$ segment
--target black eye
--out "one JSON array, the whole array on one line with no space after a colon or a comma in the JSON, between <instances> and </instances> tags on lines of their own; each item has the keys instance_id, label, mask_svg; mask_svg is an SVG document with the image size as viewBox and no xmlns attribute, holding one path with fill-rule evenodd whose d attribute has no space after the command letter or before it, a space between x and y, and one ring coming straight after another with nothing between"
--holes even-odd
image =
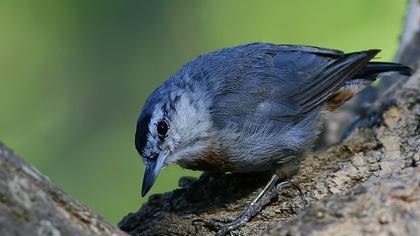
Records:
<instances>
[{"instance_id":1,"label":"black eye","mask_svg":"<svg viewBox=\"0 0 420 236\"><path fill-rule=\"evenodd\" d=\"M158 135L160 138L164 138L166 135L168 131L168 126L166 122L167 121L162 120L160 121L156 124L156 126L158 134Z\"/></svg>"}]
</instances>

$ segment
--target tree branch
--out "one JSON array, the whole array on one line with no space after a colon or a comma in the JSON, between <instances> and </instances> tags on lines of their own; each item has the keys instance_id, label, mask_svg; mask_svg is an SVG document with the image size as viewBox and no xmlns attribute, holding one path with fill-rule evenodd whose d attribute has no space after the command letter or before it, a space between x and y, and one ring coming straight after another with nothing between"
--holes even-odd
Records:
<instances>
[{"instance_id":1,"label":"tree branch","mask_svg":"<svg viewBox=\"0 0 420 236\"><path fill-rule=\"evenodd\" d=\"M66 235L127 235L106 222L99 216L64 193L54 185L50 183L49 179L17 157L8 149L4 145L0 144L0 235L49 235L53 236Z\"/></svg>"}]
</instances>

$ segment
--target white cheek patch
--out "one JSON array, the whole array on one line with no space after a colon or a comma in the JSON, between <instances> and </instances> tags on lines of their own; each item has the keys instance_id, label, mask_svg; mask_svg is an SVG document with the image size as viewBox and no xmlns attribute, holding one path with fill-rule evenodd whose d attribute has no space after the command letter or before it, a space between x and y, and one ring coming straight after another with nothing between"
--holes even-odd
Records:
<instances>
[{"instance_id":1,"label":"white cheek patch","mask_svg":"<svg viewBox=\"0 0 420 236\"><path fill-rule=\"evenodd\" d=\"M200 101L192 101L188 95L182 94L172 108L167 110L169 114L164 114L162 107L166 105L162 103L156 105L150 121L148 125L149 131L145 150L145 154L149 156L154 153L159 153L165 150L169 152L169 156L165 159L165 165L174 163L183 158L192 158L199 157L204 151L208 149L211 144L210 132L212 124L208 110L209 105L206 99L200 99ZM165 139L160 140L157 133L156 124L163 119L167 120L169 128ZM164 117L166 115L169 117Z\"/></svg>"},{"instance_id":2,"label":"white cheek patch","mask_svg":"<svg viewBox=\"0 0 420 236\"><path fill-rule=\"evenodd\" d=\"M208 140L211 125L210 115L208 111L208 104L204 102L197 101L193 101L186 95L182 95L175 106L176 114L172 117L169 134L167 139L166 144L171 151L170 155L166 161L168 163L173 163L186 156L195 157L208 147L209 143L201 140Z\"/></svg>"}]
</instances>

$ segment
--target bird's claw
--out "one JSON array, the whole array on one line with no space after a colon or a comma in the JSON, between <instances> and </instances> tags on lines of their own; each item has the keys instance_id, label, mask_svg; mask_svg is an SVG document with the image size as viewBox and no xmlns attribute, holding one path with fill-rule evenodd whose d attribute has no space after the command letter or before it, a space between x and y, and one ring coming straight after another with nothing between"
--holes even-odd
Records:
<instances>
[{"instance_id":1,"label":"bird's claw","mask_svg":"<svg viewBox=\"0 0 420 236\"><path fill-rule=\"evenodd\" d=\"M204 226L214 229L216 229L224 225L225 224L229 223L235 220L235 218L233 217L222 217L224 218L214 219L200 219L202 218L195 219L193 220L193 224L198 223L203 223Z\"/></svg>"},{"instance_id":2,"label":"bird's claw","mask_svg":"<svg viewBox=\"0 0 420 236\"><path fill-rule=\"evenodd\" d=\"M224 217L226 218L214 219L196 219L192 222L195 223L203 223L204 227L208 228L212 230L216 231L216 236L223 236L232 231L237 229L245 224L246 222L242 223L240 219L239 218L229 217Z\"/></svg>"},{"instance_id":3,"label":"bird's claw","mask_svg":"<svg viewBox=\"0 0 420 236\"><path fill-rule=\"evenodd\" d=\"M273 197L277 196L282 193L284 189L290 187L298 190L303 202L304 200L304 196L299 186L289 180L283 181L277 184L277 178L273 178L270 182L267 188L263 191L261 196L257 197L255 201L248 206L237 218L229 217L217 219L197 219L193 221L193 224L198 222L203 223L203 226L212 230L216 231L216 236L223 236L243 226L262 209L262 207L268 204Z\"/></svg>"}]
</instances>

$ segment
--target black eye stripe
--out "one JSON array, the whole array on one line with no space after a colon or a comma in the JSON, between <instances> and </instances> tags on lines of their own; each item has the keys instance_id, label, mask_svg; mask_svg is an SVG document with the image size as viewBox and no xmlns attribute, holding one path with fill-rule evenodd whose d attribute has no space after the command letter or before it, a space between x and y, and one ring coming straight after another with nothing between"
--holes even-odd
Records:
<instances>
[{"instance_id":1,"label":"black eye stripe","mask_svg":"<svg viewBox=\"0 0 420 236\"><path fill-rule=\"evenodd\" d=\"M138 121L137 126L135 137L135 145L138 152L142 155L145 147L147 143L147 139L150 133L148 125L151 119L151 115L145 112L143 112L140 117Z\"/></svg>"},{"instance_id":2,"label":"black eye stripe","mask_svg":"<svg viewBox=\"0 0 420 236\"><path fill-rule=\"evenodd\" d=\"M167 123L168 122L164 120L160 120L156 125L156 129L158 133L159 138L163 138L165 137L167 133L169 128Z\"/></svg>"}]
</instances>

